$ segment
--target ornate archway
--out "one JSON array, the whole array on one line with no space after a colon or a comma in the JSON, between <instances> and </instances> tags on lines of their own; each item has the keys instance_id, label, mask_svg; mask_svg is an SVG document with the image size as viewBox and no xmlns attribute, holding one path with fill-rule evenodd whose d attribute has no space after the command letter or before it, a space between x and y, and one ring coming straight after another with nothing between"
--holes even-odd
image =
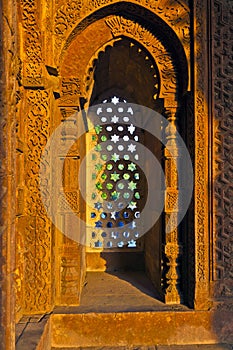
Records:
<instances>
[{"instance_id":1,"label":"ornate archway","mask_svg":"<svg viewBox=\"0 0 233 350\"><path fill-rule=\"evenodd\" d=\"M145 60L149 60L149 55L158 68L158 77L160 86L159 91L155 92L158 82L156 82L151 92L152 100L156 101L151 107L163 112L167 117L170 123L176 126L178 112L183 102L183 97L187 89L189 79L188 74L188 65L185 56L177 37L177 49L179 54L179 58L174 58L175 54L166 42L162 29L160 34L149 30L141 24L126 17L114 15L109 15L106 17L102 14L98 15L96 21L91 20L89 26L84 27L83 31L75 29L72 36L72 40L68 39L69 45L65 45L66 51L63 50L60 71L62 81L61 96L58 102L62 113L66 112L68 114L75 110L74 105L78 109L89 105L93 90L95 65L100 54L110 48L125 37L134 42L140 44L148 54L145 56ZM176 303L181 301L180 291L178 286L179 274L177 270L179 256L181 252L178 231L177 231L165 239L165 246L164 251L169 267L166 279L168 286L166 300L169 303ZM173 136L168 138L167 142L173 147L177 155L177 159L174 161L169 153L165 153L165 164L167 183L167 189L165 195L165 221L169 220L170 215L176 211L178 218L179 212L179 208L174 208L176 202L178 198L178 178L174 167L179 158L179 152L175 132ZM92 28L100 29L99 39L93 42L92 37ZM89 41L89 47L80 47L84 42L82 35ZM70 56L75 64L70 62ZM78 27L83 28L80 24Z\"/></svg>"}]
</instances>

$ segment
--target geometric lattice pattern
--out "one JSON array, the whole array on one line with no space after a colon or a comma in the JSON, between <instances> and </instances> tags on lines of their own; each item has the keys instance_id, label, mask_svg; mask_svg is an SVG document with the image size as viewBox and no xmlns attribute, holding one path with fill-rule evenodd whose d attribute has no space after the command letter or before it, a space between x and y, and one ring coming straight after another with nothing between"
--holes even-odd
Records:
<instances>
[{"instance_id":1,"label":"geometric lattice pattern","mask_svg":"<svg viewBox=\"0 0 233 350\"><path fill-rule=\"evenodd\" d=\"M95 133L92 134L92 141L95 143L91 153L91 159L92 167L88 166L91 172L91 179L88 194L93 209L89 212L92 228L89 232L87 239L89 248L137 248L137 240L140 234L137 228L137 223L140 218L140 214L143 203L141 199L143 190L141 185L145 182L143 178L144 175L137 163L140 157L137 150L138 142L142 142L140 130L133 124L132 120L134 113L132 108L124 100L119 106L116 113L112 113L111 103L115 107L121 100L115 96L108 100L103 101L101 107L97 107L97 115L102 124L94 126Z\"/></svg>"},{"instance_id":2,"label":"geometric lattice pattern","mask_svg":"<svg viewBox=\"0 0 233 350\"><path fill-rule=\"evenodd\" d=\"M229 279L233 277L233 57L232 53L233 41L233 24L232 20L233 14L233 3L231 0L223 1L215 0L214 4L215 16L214 41L214 58L215 80L214 84L215 94L215 127L214 131L215 153L215 170L214 183L216 215L215 260L216 267L215 276L217 280ZM233 289L223 285L222 295L233 294Z\"/></svg>"}]
</instances>

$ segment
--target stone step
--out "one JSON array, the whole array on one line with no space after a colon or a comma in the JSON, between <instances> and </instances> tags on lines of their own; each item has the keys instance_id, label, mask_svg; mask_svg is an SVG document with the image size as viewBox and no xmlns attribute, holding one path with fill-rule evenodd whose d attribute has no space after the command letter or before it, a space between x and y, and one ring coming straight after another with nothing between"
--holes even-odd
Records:
<instances>
[{"instance_id":1,"label":"stone step","mask_svg":"<svg viewBox=\"0 0 233 350\"><path fill-rule=\"evenodd\" d=\"M209 345L203 344L196 345L192 344L194 345L174 345L168 346L170 345L162 346L164 345L146 346L141 346L123 347L119 346L111 347L85 347L65 348L51 348L51 350L231 350L233 349L233 345L221 344L207 344Z\"/></svg>"},{"instance_id":2,"label":"stone step","mask_svg":"<svg viewBox=\"0 0 233 350\"><path fill-rule=\"evenodd\" d=\"M54 348L95 349L131 349L129 350L144 349L149 350L153 343L154 345L153 350L196 350L200 349L209 350L232 350L231 345L219 345L221 330L216 320L220 320L221 314L210 311L172 311L144 312L97 313L75 314L76 313L64 314L52 314L50 319L51 325L51 344ZM169 346L169 344L178 344L178 346ZM223 341L227 342L226 337Z\"/></svg>"},{"instance_id":3,"label":"stone step","mask_svg":"<svg viewBox=\"0 0 233 350\"><path fill-rule=\"evenodd\" d=\"M214 313L210 312L196 312L192 311L186 312L172 312L152 312L104 313L100 314L96 313L78 314L55 314L36 317L35 316L24 319L19 324L21 330L18 335L16 349L19 350L112 350L116 349L125 350L233 350L233 343L230 339L229 344L217 343L211 344L210 338L214 343L216 336L213 331L220 335L220 331L212 326ZM172 341L175 344L179 343L183 345L165 345ZM190 340L196 339L197 343L192 345ZM145 344L143 345L130 345L132 344ZM202 324L205 319L205 326Z\"/></svg>"}]
</instances>

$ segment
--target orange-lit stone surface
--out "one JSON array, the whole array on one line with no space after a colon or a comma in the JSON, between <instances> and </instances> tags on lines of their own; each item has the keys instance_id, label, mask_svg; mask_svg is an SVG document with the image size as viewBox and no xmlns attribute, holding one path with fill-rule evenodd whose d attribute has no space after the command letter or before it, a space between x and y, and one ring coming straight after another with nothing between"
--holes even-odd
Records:
<instances>
[{"instance_id":1,"label":"orange-lit stone surface","mask_svg":"<svg viewBox=\"0 0 233 350\"><path fill-rule=\"evenodd\" d=\"M52 315L51 320L51 327L52 346L74 347L78 346L82 347L101 346L111 347L116 346L129 346L131 345L138 346L142 344L147 346L157 344L166 345L181 344L211 344L218 343L218 338L215 332L213 323L214 315L212 312L194 312L190 311L183 313L169 311L171 312L146 312L142 313L138 312L134 313L130 312L122 313L111 313L103 314L97 313L93 314L91 313L80 315L76 314L70 315ZM232 336L227 340L232 342Z\"/></svg>"},{"instance_id":2,"label":"orange-lit stone surface","mask_svg":"<svg viewBox=\"0 0 233 350\"><path fill-rule=\"evenodd\" d=\"M233 343L233 323L232 170L232 28L233 0L133 0L129 1L111 0L2 0L0 4L0 113L0 275L0 350L32 350L101 348L109 350L113 348L153 350L194 350L199 349L210 350L229 349ZM51 182L52 174L48 164L41 162L43 151L55 128L83 108L87 108L104 95L112 94L117 87L122 93L162 114L170 123L171 135L165 134L165 145L154 144L147 134L144 145L152 150L161 163L165 174L164 206L162 218L145 237L143 249L131 259L115 256L107 259L103 252L95 253L76 242L78 237L85 237L86 232L69 227L70 239L56 228L56 224L62 217L64 228L73 213L85 220L88 213L84 199L80 194L78 176L81 163L90 145L88 136L81 139L66 154L61 147L57 162L65 158L62 183L63 189L57 190L58 206L54 225L45 208L54 200L55 184ZM182 200L177 207L174 201L179 192L176 164L180 162L181 151L176 136L176 125L184 140L193 162L194 182L193 198L186 216L180 226L167 234L165 227L172 213L176 223L182 209ZM40 167L44 169L47 177L42 190L46 195L47 203L42 203L39 176ZM68 125L63 131L62 142L73 136ZM168 144L172 145L175 155L173 159L167 149ZM63 190L69 206L64 205Z\"/></svg>"}]
</instances>

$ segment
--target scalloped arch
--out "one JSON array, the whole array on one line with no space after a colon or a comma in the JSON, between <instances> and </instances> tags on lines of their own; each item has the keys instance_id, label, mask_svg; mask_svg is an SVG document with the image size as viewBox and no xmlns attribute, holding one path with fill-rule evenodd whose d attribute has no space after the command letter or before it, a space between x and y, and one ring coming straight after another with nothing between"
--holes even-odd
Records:
<instances>
[{"instance_id":1,"label":"scalloped arch","mask_svg":"<svg viewBox=\"0 0 233 350\"><path fill-rule=\"evenodd\" d=\"M179 73L178 64L174 57L175 55L165 45L160 37L155 35L150 31L137 22L122 16L112 15L105 17L105 25L109 27L112 34L113 40L124 36L136 41L151 55L159 70L160 79L161 83L160 98L164 98L168 97L177 100L179 93L178 89L183 90L182 94L186 92L188 87L188 65L185 57L181 55L182 59L181 60L180 67L182 67L180 74ZM92 61L99 52L104 50L104 47L110 43L106 43L101 46L99 50L93 54ZM87 73L83 80L84 86L89 73L91 62L87 68ZM74 39L79 31L77 31L76 35L72 36L72 41L67 41L66 45L67 49L69 45ZM76 30L81 29L77 27ZM179 87L183 85L181 89Z\"/></svg>"},{"instance_id":2,"label":"scalloped arch","mask_svg":"<svg viewBox=\"0 0 233 350\"><path fill-rule=\"evenodd\" d=\"M153 16L161 19L171 30L175 32L183 47L188 61L190 60L190 49L189 45L190 41L190 33L189 29L190 25L190 9L187 0L176 0L175 2L172 0L156 0L152 3L147 0L133 0L129 1L109 0L96 0L92 1L84 0L78 0L74 3L72 0L68 0L58 8L55 13L55 28L56 40L58 52L57 53L60 57L59 49L61 49L60 53L66 47L66 43L75 35L76 28L83 22L86 18L90 25L92 15L97 15L102 11L110 9L113 11L117 11L121 6L133 13L135 9L140 10L147 10L147 18Z\"/></svg>"},{"instance_id":3,"label":"scalloped arch","mask_svg":"<svg viewBox=\"0 0 233 350\"><path fill-rule=\"evenodd\" d=\"M85 96L89 102L90 98L90 93L91 93L94 82L94 76L93 78L95 68L94 68L96 63L99 59L101 53L105 53L108 48L116 46L115 45L115 44L125 38L130 39L134 39L129 41L134 46L136 45L140 50L140 46L143 50L144 56L145 54L147 58L153 64L153 68L155 71L154 85L153 98L156 99L160 97L159 95L160 89L160 80L158 68L156 63L153 57L144 45L143 47L143 45L138 46L139 42L130 36L123 35L121 36L122 35L115 37L103 45L97 50L96 50L92 56L86 69L84 86L85 86L84 90L88 94Z\"/></svg>"},{"instance_id":4,"label":"scalloped arch","mask_svg":"<svg viewBox=\"0 0 233 350\"><path fill-rule=\"evenodd\" d=\"M59 57L59 63L61 63L64 54L68 47L78 34L88 26L94 22L111 15L116 16L123 11L125 17L130 18L133 22L137 17L137 22L144 27L148 31L152 31L140 23L142 19L147 21L148 27L154 26L153 31L157 28L161 28L161 33L153 33L161 43L165 43L167 51L175 57L179 57L179 62L175 70L180 72L180 76L184 77L183 82L184 86L183 91L190 90L190 33L189 29L190 25L189 10L185 4L178 2L174 5L174 2L170 0L164 0L157 2L153 6L145 0L137 1L111 1L101 1L101 6L98 1L92 2L91 11L89 5L85 5L85 1L80 5L78 1L73 9L68 0L64 8L60 9L62 21L58 22L64 24L66 30L58 31L55 41L56 51L56 57ZM55 29L58 18L58 10L55 16ZM70 22L67 18L71 18Z\"/></svg>"}]
</instances>

